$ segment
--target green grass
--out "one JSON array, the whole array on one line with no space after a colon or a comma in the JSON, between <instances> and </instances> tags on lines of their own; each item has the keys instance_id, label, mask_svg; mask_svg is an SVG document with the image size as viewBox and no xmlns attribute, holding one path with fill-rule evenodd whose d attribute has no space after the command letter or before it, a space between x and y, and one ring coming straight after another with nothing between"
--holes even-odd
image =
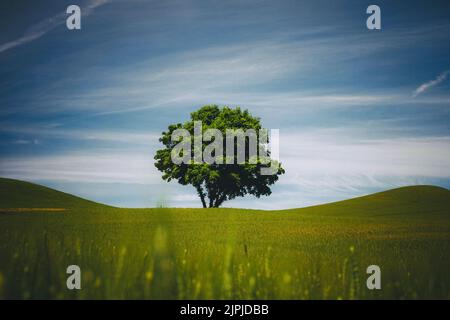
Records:
<instances>
[{"instance_id":1,"label":"green grass","mask_svg":"<svg viewBox=\"0 0 450 320\"><path fill-rule=\"evenodd\" d=\"M43 186L23 181L3 178L0 178L0 208L60 208L75 209L88 208L90 209L104 207L108 207L108 206L84 199Z\"/></svg>"},{"instance_id":2,"label":"green grass","mask_svg":"<svg viewBox=\"0 0 450 320\"><path fill-rule=\"evenodd\" d=\"M0 215L0 298L107 299L310 299L450 299L450 190L431 186L406 187L327 205L280 211L267 211L236 209L119 209L98 204L47 188L14 180L0 179L0 209ZM66 289L66 267L72 264L80 265L82 272L82 291L70 291ZM382 273L382 290L371 291L366 288L366 267L372 264L380 265ZM34 208L66 208L60 212L31 211ZM15 213L13 208L27 208Z\"/></svg>"}]
</instances>

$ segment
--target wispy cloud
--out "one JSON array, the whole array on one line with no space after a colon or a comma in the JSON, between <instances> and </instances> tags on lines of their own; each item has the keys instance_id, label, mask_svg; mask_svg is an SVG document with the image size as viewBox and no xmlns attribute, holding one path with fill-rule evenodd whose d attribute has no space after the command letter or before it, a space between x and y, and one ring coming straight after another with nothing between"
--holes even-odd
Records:
<instances>
[{"instance_id":1,"label":"wispy cloud","mask_svg":"<svg viewBox=\"0 0 450 320\"><path fill-rule=\"evenodd\" d=\"M447 70L443 72L438 76L436 78L421 85L416 89L414 91L412 95L414 96L412 97L416 97L421 94L438 85L444 81L445 81L447 77L450 73L450 70Z\"/></svg>"},{"instance_id":2,"label":"wispy cloud","mask_svg":"<svg viewBox=\"0 0 450 320\"><path fill-rule=\"evenodd\" d=\"M346 64L350 58L369 55L374 53L365 50L365 44L359 44L357 35L352 37L357 38L344 48L340 48L340 42L335 39L280 41L268 40L232 45L220 45L203 49L195 49L162 57L153 57L124 66L118 65L107 70L95 69L96 73L88 72L71 77L71 83L57 83L27 106L38 104L39 112L60 112L64 110L81 110L99 114L126 113L161 107L196 105L213 102L223 104L252 106L261 107L265 105L271 108L279 106L296 108L309 102L316 108L322 105L359 105L376 104L395 100L391 93L376 94L345 89L338 91L334 88L328 92L323 89L312 90L310 81L318 81L321 76L333 81L333 69L337 62ZM61 97L60 86L75 87L72 83L80 84L79 88L70 93L70 99L65 95ZM291 87L293 78L295 82L295 89L271 90L270 85L284 83ZM327 62L332 62L325 72L322 65ZM374 51L383 49L382 45ZM16 107L12 112L19 112Z\"/></svg>"},{"instance_id":3,"label":"wispy cloud","mask_svg":"<svg viewBox=\"0 0 450 320\"><path fill-rule=\"evenodd\" d=\"M90 129L68 129L63 127L59 128L31 126L26 127L3 124L1 125L0 132L10 133L22 135L26 135L32 137L38 137L44 139L75 140L79 140L101 142L126 143L128 145L152 145L159 142L158 141L159 136L157 132L136 132L99 129L94 130ZM27 144L31 143L38 144L34 141L40 141L35 139L18 139L13 142L19 144Z\"/></svg>"},{"instance_id":4,"label":"wispy cloud","mask_svg":"<svg viewBox=\"0 0 450 320\"><path fill-rule=\"evenodd\" d=\"M49 156L36 156L25 158L2 158L2 165L0 169L0 176L11 177L26 180L45 180L60 181L110 183L144 183L149 184L162 181L153 163L152 154L121 152L114 152L98 151L92 152L79 151L62 154Z\"/></svg>"},{"instance_id":5,"label":"wispy cloud","mask_svg":"<svg viewBox=\"0 0 450 320\"><path fill-rule=\"evenodd\" d=\"M22 139L18 139L14 141L13 140L13 144L22 145L27 145L32 144L36 145L40 144L40 141L36 139L30 140Z\"/></svg>"},{"instance_id":6,"label":"wispy cloud","mask_svg":"<svg viewBox=\"0 0 450 320\"><path fill-rule=\"evenodd\" d=\"M38 23L34 25L25 32L22 37L6 43L0 45L0 53L4 52L10 49L23 45L32 41L40 38L57 27L61 25L65 22L66 14L65 12L62 12L43 20ZM82 15L85 16L92 14L95 9L105 4L111 0L91 0L85 5L87 6L81 8Z\"/></svg>"},{"instance_id":7,"label":"wispy cloud","mask_svg":"<svg viewBox=\"0 0 450 320\"><path fill-rule=\"evenodd\" d=\"M301 182L307 180L319 182L321 178L365 176L374 177L386 176L393 177L408 177L418 176L440 178L450 178L450 164L448 160L450 156L450 136L396 137L370 138L362 133L361 129L344 127L339 130L321 129L303 132L292 132L286 133L280 132L280 158L290 175L284 176L280 182L285 183Z\"/></svg>"},{"instance_id":8,"label":"wispy cloud","mask_svg":"<svg viewBox=\"0 0 450 320\"><path fill-rule=\"evenodd\" d=\"M280 108L297 112L301 109L314 109L369 105L378 106L385 103L417 103L403 87L384 90L363 89L340 84L346 70L355 70L354 64L378 53L409 46L430 34L430 29L417 33L410 33L401 30L385 37L375 44L358 34L348 33L337 35L326 33L317 38L307 37L256 39L251 41L212 45L207 47L188 48L161 56L150 54L138 59L129 61L125 64L117 63L111 66L101 65L85 67L82 72L71 72L71 77L55 77L57 81L46 84L45 89L26 97L27 102L0 110L0 115L16 114L24 112L55 113L79 111L95 115L103 115L139 112L147 109L181 107L211 103L235 105L265 109ZM30 72L34 74L58 73L53 66L42 66ZM89 55L79 60L86 61L101 54L96 50L104 50L103 46L89 50ZM70 67L73 56L66 62ZM328 85L323 86L323 78ZM152 49L142 45L145 50Z\"/></svg>"},{"instance_id":9,"label":"wispy cloud","mask_svg":"<svg viewBox=\"0 0 450 320\"><path fill-rule=\"evenodd\" d=\"M369 138L356 128L343 127L332 129L319 129L303 131L280 131L280 156L287 173L274 188L272 197L253 201L251 197L231 202L226 205L259 208L281 208L296 207L341 199L400 186L422 183L428 179L450 179L450 140L450 136L434 137L396 138ZM116 184L120 183L154 185L167 185L161 180L161 175L154 166L152 157L158 145L149 145L145 152L120 148L116 149L100 149L90 150L83 148L51 155L36 155L25 157L17 156L3 157L0 168L0 176L36 181L61 181L77 183L105 183ZM171 200L177 205L184 206L198 206L193 188L179 186L174 182L166 187L175 188L180 197ZM95 137L104 139L106 134L112 139L117 139L118 134L96 132ZM89 133L84 135L70 134L84 139L95 133ZM127 190L122 196L127 199ZM132 135L125 138L136 138Z\"/></svg>"}]
</instances>

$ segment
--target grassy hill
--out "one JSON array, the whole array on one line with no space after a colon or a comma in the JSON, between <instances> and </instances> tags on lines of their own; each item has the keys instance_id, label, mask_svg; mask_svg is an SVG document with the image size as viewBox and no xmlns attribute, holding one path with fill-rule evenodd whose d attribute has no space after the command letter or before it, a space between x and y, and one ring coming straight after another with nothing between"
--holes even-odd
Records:
<instances>
[{"instance_id":1,"label":"grassy hill","mask_svg":"<svg viewBox=\"0 0 450 320\"><path fill-rule=\"evenodd\" d=\"M99 207L104 205L69 194L46 187L36 184L12 179L0 178L0 208L66 208L78 208Z\"/></svg>"},{"instance_id":2,"label":"grassy hill","mask_svg":"<svg viewBox=\"0 0 450 320\"><path fill-rule=\"evenodd\" d=\"M302 208L274 211L275 212L297 212L322 215L352 216L356 215L372 216L395 215L446 214L450 215L450 190L435 186L419 185L398 188L369 195L332 203ZM105 206L105 205L88 200L66 193L40 185L12 179L0 178L0 208L85 208ZM237 210L241 212L248 210L236 209L209 209L209 211ZM177 209L181 211L189 211L193 209Z\"/></svg>"},{"instance_id":3,"label":"grassy hill","mask_svg":"<svg viewBox=\"0 0 450 320\"><path fill-rule=\"evenodd\" d=\"M291 210L271 211L220 208L216 209L179 208L123 209L106 206L38 185L9 179L0 179L0 298L17 299L39 298L46 299L334 299L450 299L450 191L439 187L427 186L405 187L329 204ZM72 264L79 265L82 271L82 291L70 291L66 289L66 267ZM382 273L382 290L368 290L366 286L366 268L373 264L380 266ZM11 208L23 208L20 214L11 213ZM50 208L66 208L69 210L55 213ZM32 208L44 208L39 212L33 212Z\"/></svg>"},{"instance_id":4,"label":"grassy hill","mask_svg":"<svg viewBox=\"0 0 450 320\"><path fill-rule=\"evenodd\" d=\"M287 211L307 213L323 215L354 216L372 216L401 215L414 216L427 214L431 215L441 214L450 216L450 190L434 186L421 185L415 186L402 187L369 195L347 200L321 205L304 208L287 210Z\"/></svg>"}]
</instances>

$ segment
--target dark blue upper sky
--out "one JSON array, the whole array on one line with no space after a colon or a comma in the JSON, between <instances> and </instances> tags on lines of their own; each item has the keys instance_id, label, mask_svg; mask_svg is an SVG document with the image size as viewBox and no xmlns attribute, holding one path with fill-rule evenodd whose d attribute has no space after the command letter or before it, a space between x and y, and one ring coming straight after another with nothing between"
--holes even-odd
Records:
<instances>
[{"instance_id":1,"label":"dark blue upper sky","mask_svg":"<svg viewBox=\"0 0 450 320\"><path fill-rule=\"evenodd\" d=\"M40 182L96 200L124 206L150 206L162 201L178 206L198 206L195 192L189 188L163 182L153 165L153 155L158 146L158 135L171 123L187 120L190 112L205 104L242 106L261 118L265 127L280 129L280 155L287 172L280 180L270 199L246 199L229 202L231 206L271 208L299 206L335 200L402 185L427 183L450 186L450 31L450 3L446 1L175 1L114 0L34 1L2 1L0 8L0 175ZM83 13L81 30L69 31L65 26L66 7L71 4L79 4ZM382 30L366 29L366 7L375 3L381 7Z\"/></svg>"}]
</instances>

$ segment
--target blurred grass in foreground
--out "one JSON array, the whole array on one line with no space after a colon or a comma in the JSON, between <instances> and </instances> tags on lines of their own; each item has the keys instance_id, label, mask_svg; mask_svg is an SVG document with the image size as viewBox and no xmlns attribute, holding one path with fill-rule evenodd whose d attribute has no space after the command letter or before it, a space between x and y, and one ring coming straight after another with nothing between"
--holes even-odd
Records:
<instances>
[{"instance_id":1,"label":"blurred grass in foreground","mask_svg":"<svg viewBox=\"0 0 450 320\"><path fill-rule=\"evenodd\" d=\"M352 200L316 207L275 212L239 209L120 209L99 205L77 207L78 202L61 212L19 212L3 211L0 215L0 298L9 299L306 299L450 299L450 191L432 187L414 187L399 189ZM66 290L66 267L73 264L80 265L82 272L82 291ZM366 287L366 268L373 263L381 267L382 290L369 291ZM2 207L14 207L6 201ZM40 207L45 208L52 203L46 202Z\"/></svg>"},{"instance_id":2,"label":"blurred grass in foreground","mask_svg":"<svg viewBox=\"0 0 450 320\"><path fill-rule=\"evenodd\" d=\"M326 217L306 214L261 212L227 209L206 210L184 209L105 209L89 212L4 214L0 216L0 294L2 298L68 298L121 299L126 298L167 299L343 299L366 298L450 298L450 246L448 222L414 219ZM82 291L70 291L66 289L66 267L72 263L82 268ZM382 291L369 291L366 287L366 267L371 264L380 265L382 272Z\"/></svg>"}]
</instances>

